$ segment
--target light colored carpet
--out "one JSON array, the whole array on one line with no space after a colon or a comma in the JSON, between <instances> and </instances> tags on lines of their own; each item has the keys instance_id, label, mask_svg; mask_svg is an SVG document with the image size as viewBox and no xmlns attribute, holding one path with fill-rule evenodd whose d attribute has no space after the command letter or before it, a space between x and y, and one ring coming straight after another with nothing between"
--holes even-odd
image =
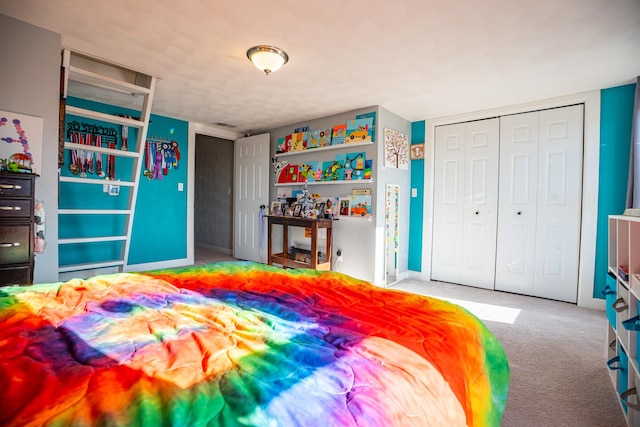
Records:
<instances>
[{"instance_id":1,"label":"light colored carpet","mask_svg":"<svg viewBox=\"0 0 640 427\"><path fill-rule=\"evenodd\" d=\"M607 369L605 356L606 336L606 316L602 311L581 308L572 304L439 282L425 282L409 279L401 282L392 288L452 300L468 309L481 318L503 345L510 364L511 378L508 398L502 426L508 427L535 426L617 427L625 425L625 420Z\"/></svg>"}]
</instances>

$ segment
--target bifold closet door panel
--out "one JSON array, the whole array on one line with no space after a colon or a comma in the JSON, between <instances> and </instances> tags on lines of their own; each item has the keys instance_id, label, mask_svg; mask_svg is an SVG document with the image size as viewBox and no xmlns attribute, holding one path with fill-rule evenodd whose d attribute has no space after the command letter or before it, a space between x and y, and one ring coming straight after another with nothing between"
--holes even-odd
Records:
<instances>
[{"instance_id":1,"label":"bifold closet door panel","mask_svg":"<svg viewBox=\"0 0 640 427\"><path fill-rule=\"evenodd\" d=\"M461 274L460 283L494 290L497 222L498 192L499 146L499 118L468 122L466 128L465 175L463 210L463 237Z\"/></svg>"},{"instance_id":2,"label":"bifold closet door panel","mask_svg":"<svg viewBox=\"0 0 640 427\"><path fill-rule=\"evenodd\" d=\"M466 123L436 127L434 150L435 161L434 174L434 211L433 234L432 272L432 279L454 283L460 283L463 239L463 207L466 137Z\"/></svg>"},{"instance_id":3,"label":"bifold closet door panel","mask_svg":"<svg viewBox=\"0 0 640 427\"><path fill-rule=\"evenodd\" d=\"M499 202L495 289L500 290L531 295L533 294L536 234L538 176L538 112L533 112L501 117L500 128L500 169Z\"/></svg>"},{"instance_id":4,"label":"bifold closet door panel","mask_svg":"<svg viewBox=\"0 0 640 427\"><path fill-rule=\"evenodd\" d=\"M432 271L432 279L473 286L493 289L495 277L495 255L497 208L499 122L497 118L473 122L436 127L435 147L434 216Z\"/></svg>"},{"instance_id":5,"label":"bifold closet door panel","mask_svg":"<svg viewBox=\"0 0 640 427\"><path fill-rule=\"evenodd\" d=\"M534 281L534 295L547 298L575 303L577 299L581 218L583 138L583 105L541 111L539 118L540 133L539 148L539 173L538 184L536 250L536 265Z\"/></svg>"},{"instance_id":6,"label":"bifold closet door panel","mask_svg":"<svg viewBox=\"0 0 640 427\"><path fill-rule=\"evenodd\" d=\"M579 105L501 117L500 155L500 190L498 224L498 239L496 263L496 289L575 303L577 299L581 213L583 125L583 106Z\"/></svg>"}]
</instances>

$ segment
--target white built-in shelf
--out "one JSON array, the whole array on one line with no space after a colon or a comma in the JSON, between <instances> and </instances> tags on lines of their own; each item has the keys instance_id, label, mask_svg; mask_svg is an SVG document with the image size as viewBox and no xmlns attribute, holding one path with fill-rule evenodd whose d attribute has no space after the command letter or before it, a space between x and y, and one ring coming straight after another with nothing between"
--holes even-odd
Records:
<instances>
[{"instance_id":1,"label":"white built-in shelf","mask_svg":"<svg viewBox=\"0 0 640 427\"><path fill-rule=\"evenodd\" d=\"M130 215L132 210L102 209L59 209L58 212L59 215Z\"/></svg>"},{"instance_id":2,"label":"white built-in shelf","mask_svg":"<svg viewBox=\"0 0 640 427\"><path fill-rule=\"evenodd\" d=\"M68 142L64 142L64 149L72 149L88 151L117 156L124 157L140 158L140 153L134 151L130 151L115 149L111 149L103 147L88 145L74 143Z\"/></svg>"},{"instance_id":3,"label":"white built-in shelf","mask_svg":"<svg viewBox=\"0 0 640 427\"><path fill-rule=\"evenodd\" d=\"M638 322L635 318L639 314L640 302L640 217L617 215L608 217L609 244L608 263L608 274L612 277L607 277L607 286L610 292L607 296L607 315L609 322L607 329L607 347L606 352L608 359L614 363L610 368L610 376L618 396L618 400L623 410L628 426L640 426L640 410L624 406L621 396L624 391L634 389L640 389L640 341L640 333L633 327L626 328L624 324ZM629 404L640 404L640 396L631 394L628 398ZM628 277L624 277L620 271L620 265L628 269ZM627 362L628 368L624 366L623 360ZM620 358L616 363L615 358ZM613 298L608 297L613 294ZM608 345L613 342L613 346Z\"/></svg>"},{"instance_id":4,"label":"white built-in shelf","mask_svg":"<svg viewBox=\"0 0 640 427\"><path fill-rule=\"evenodd\" d=\"M127 236L105 236L101 237L77 238L62 238L58 240L58 244L70 244L91 243L96 243L118 241L123 241L127 239Z\"/></svg>"},{"instance_id":5,"label":"white built-in shelf","mask_svg":"<svg viewBox=\"0 0 640 427\"><path fill-rule=\"evenodd\" d=\"M136 184L134 182L98 179L88 178L74 177L60 176L59 181L62 182L67 182L83 184L111 185L130 187L132 187Z\"/></svg>"},{"instance_id":6,"label":"white built-in shelf","mask_svg":"<svg viewBox=\"0 0 640 427\"><path fill-rule=\"evenodd\" d=\"M144 123L138 120L118 116L99 112L82 108L71 106L66 106L66 113L69 114L92 119L99 120L115 124L123 125L138 128L142 128L144 125Z\"/></svg>"},{"instance_id":7,"label":"white built-in shelf","mask_svg":"<svg viewBox=\"0 0 640 427\"><path fill-rule=\"evenodd\" d=\"M97 73L73 66L69 66L68 70L69 74L69 80L80 83L89 85L95 87L123 93L133 95L145 95L151 93L149 88L114 79Z\"/></svg>"},{"instance_id":8,"label":"white built-in shelf","mask_svg":"<svg viewBox=\"0 0 640 427\"><path fill-rule=\"evenodd\" d=\"M324 181L317 181L307 182L305 183L310 186L313 185L327 185L350 184L365 184L374 182L372 179L365 180L359 179L361 180L346 180ZM305 182L294 182L292 183L275 183L274 186L304 186Z\"/></svg>"},{"instance_id":9,"label":"white built-in shelf","mask_svg":"<svg viewBox=\"0 0 640 427\"><path fill-rule=\"evenodd\" d=\"M304 154L308 154L312 153L325 151L330 150L350 148L355 147L372 145L374 142L369 141L365 142L361 142L347 143L328 146L302 150L296 151L291 151L283 153L276 153L275 156L276 158Z\"/></svg>"},{"instance_id":10,"label":"white built-in shelf","mask_svg":"<svg viewBox=\"0 0 640 427\"><path fill-rule=\"evenodd\" d=\"M57 269L59 273L76 271L94 269L102 268L123 266L125 261L119 260L114 260L110 261L91 263L76 264L70 265L61 266Z\"/></svg>"}]
</instances>

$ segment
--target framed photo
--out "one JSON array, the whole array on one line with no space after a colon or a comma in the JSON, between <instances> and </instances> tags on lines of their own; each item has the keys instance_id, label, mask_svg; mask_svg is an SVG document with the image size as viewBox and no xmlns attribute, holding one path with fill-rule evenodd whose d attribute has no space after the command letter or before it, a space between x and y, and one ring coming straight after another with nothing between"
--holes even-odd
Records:
<instances>
[{"instance_id":1,"label":"framed photo","mask_svg":"<svg viewBox=\"0 0 640 427\"><path fill-rule=\"evenodd\" d=\"M410 158L411 160L415 160L424 159L424 143L420 144L412 144L410 147Z\"/></svg>"},{"instance_id":2,"label":"framed photo","mask_svg":"<svg viewBox=\"0 0 640 427\"><path fill-rule=\"evenodd\" d=\"M325 208L325 202L321 202L319 201L315 203L314 206L313 210L314 210L317 212L316 217L319 218L324 218Z\"/></svg>"},{"instance_id":3,"label":"framed photo","mask_svg":"<svg viewBox=\"0 0 640 427\"><path fill-rule=\"evenodd\" d=\"M283 216L282 205L282 203L278 201L274 201L271 203L271 207L270 211L271 215L276 216Z\"/></svg>"},{"instance_id":4,"label":"framed photo","mask_svg":"<svg viewBox=\"0 0 640 427\"><path fill-rule=\"evenodd\" d=\"M324 214L325 218L327 218L331 219L331 218L339 216L339 203L337 198L327 198L325 202Z\"/></svg>"},{"instance_id":5,"label":"framed photo","mask_svg":"<svg viewBox=\"0 0 640 427\"><path fill-rule=\"evenodd\" d=\"M293 216L296 217L300 217L301 213L302 205L300 204L295 204L293 208Z\"/></svg>"},{"instance_id":6,"label":"framed photo","mask_svg":"<svg viewBox=\"0 0 640 427\"><path fill-rule=\"evenodd\" d=\"M339 215L342 216L349 216L351 208L351 200L350 196L345 198L340 198L339 201Z\"/></svg>"}]
</instances>

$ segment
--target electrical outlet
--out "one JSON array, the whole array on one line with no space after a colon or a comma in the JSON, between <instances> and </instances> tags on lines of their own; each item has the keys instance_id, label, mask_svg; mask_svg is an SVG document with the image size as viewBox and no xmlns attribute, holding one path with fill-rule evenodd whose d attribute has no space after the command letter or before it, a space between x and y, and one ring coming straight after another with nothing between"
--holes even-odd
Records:
<instances>
[{"instance_id":1,"label":"electrical outlet","mask_svg":"<svg viewBox=\"0 0 640 427\"><path fill-rule=\"evenodd\" d=\"M336 253L336 261L338 262L342 262L344 261L342 249L338 249Z\"/></svg>"}]
</instances>

